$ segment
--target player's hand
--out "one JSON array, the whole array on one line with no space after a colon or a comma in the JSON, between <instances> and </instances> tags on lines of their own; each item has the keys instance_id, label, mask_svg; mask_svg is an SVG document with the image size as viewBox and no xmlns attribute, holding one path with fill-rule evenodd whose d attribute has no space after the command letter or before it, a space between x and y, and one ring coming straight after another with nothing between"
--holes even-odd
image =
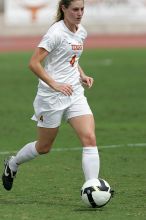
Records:
<instances>
[{"instance_id":1,"label":"player's hand","mask_svg":"<svg viewBox=\"0 0 146 220\"><path fill-rule=\"evenodd\" d=\"M73 89L71 85L69 84L54 82L50 85L55 91L60 92L67 96L71 96L73 91Z\"/></svg>"},{"instance_id":2,"label":"player's hand","mask_svg":"<svg viewBox=\"0 0 146 220\"><path fill-rule=\"evenodd\" d=\"M81 82L83 85L84 87L84 85L88 87L89 88L91 88L93 84L94 81L92 77L84 76L85 77L81 78Z\"/></svg>"}]
</instances>

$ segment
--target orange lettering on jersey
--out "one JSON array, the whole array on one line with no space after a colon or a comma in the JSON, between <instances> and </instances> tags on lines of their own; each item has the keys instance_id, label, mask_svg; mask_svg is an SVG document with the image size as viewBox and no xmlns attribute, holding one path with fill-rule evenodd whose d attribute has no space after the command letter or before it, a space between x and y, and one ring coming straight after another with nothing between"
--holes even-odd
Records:
<instances>
[{"instance_id":1,"label":"orange lettering on jersey","mask_svg":"<svg viewBox=\"0 0 146 220\"><path fill-rule=\"evenodd\" d=\"M72 50L83 50L83 45L72 45Z\"/></svg>"},{"instance_id":2,"label":"orange lettering on jersey","mask_svg":"<svg viewBox=\"0 0 146 220\"><path fill-rule=\"evenodd\" d=\"M72 66L73 67L76 60L76 55L75 55L71 58L70 63Z\"/></svg>"}]
</instances>

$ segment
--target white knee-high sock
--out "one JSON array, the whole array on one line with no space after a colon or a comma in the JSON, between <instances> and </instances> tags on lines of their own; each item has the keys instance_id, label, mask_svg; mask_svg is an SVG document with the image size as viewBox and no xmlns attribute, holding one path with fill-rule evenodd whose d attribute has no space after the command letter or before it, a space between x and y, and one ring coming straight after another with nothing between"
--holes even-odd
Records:
<instances>
[{"instance_id":1,"label":"white knee-high sock","mask_svg":"<svg viewBox=\"0 0 146 220\"><path fill-rule=\"evenodd\" d=\"M100 165L99 153L98 152L97 146L93 147L94 146L91 146L87 147L83 147L82 162L82 166L85 178L86 181L93 178L98 178Z\"/></svg>"},{"instance_id":2,"label":"white knee-high sock","mask_svg":"<svg viewBox=\"0 0 146 220\"><path fill-rule=\"evenodd\" d=\"M19 151L18 152L16 155L17 156L12 157L10 161L9 162L10 170L11 168L14 172L17 171L18 167L18 165L22 164L23 163L33 159L40 154L37 151L35 146L36 142L37 141L30 143L27 144Z\"/></svg>"}]
</instances>

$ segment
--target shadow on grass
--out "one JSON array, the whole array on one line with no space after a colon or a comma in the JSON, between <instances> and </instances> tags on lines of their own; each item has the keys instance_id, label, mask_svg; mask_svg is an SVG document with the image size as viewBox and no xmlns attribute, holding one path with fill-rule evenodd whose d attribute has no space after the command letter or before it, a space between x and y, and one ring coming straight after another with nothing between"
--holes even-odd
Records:
<instances>
[{"instance_id":1,"label":"shadow on grass","mask_svg":"<svg viewBox=\"0 0 146 220\"><path fill-rule=\"evenodd\" d=\"M86 208L78 208L73 210L73 211L78 212L100 212L105 210L102 208L88 208L84 207Z\"/></svg>"}]
</instances>

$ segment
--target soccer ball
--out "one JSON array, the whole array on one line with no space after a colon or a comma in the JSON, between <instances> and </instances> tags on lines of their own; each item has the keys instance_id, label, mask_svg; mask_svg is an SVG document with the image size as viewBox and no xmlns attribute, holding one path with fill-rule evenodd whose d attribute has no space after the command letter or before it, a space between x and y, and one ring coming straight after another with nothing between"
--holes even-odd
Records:
<instances>
[{"instance_id":1,"label":"soccer ball","mask_svg":"<svg viewBox=\"0 0 146 220\"><path fill-rule=\"evenodd\" d=\"M113 190L111 190L111 188L107 181L106 181L102 179L91 179L87 181L86 181L82 187L81 192L81 197L84 203L89 206L95 208L99 208L107 204L110 200L113 194Z\"/></svg>"}]
</instances>

